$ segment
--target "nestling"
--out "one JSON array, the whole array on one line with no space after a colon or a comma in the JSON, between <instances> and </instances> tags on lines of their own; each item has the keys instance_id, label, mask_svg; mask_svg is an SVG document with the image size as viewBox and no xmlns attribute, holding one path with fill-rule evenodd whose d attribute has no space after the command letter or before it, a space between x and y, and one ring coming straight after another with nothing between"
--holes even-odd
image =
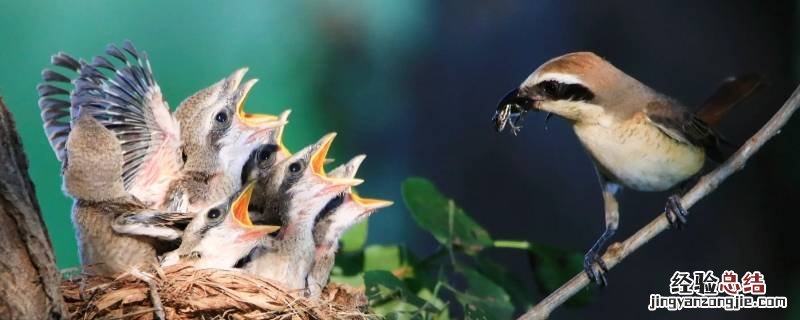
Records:
<instances>
[{"instance_id":1,"label":"nestling","mask_svg":"<svg viewBox=\"0 0 800 320\"><path fill-rule=\"evenodd\" d=\"M63 52L53 55L52 64L78 73L72 92L62 88L58 83L69 83L71 78L52 70L44 70L42 74L45 81L37 87L41 98L39 102L46 132L57 157L63 161L63 143L70 131L70 121L80 109L91 114L108 129L115 133L121 144L123 153L123 178L126 190L150 207L179 212L196 212L224 199L241 187L241 169L251 151L261 144L268 142L275 131L287 122L270 115L254 115L243 113L243 102L256 80L241 83L246 69L237 70L229 77L183 101L173 117L153 75L146 53L137 51L131 43L126 41L122 50L113 45L106 47L106 54L116 60L117 64L103 56L95 56L91 63L76 60ZM58 96L69 96L68 101Z\"/></svg>"},{"instance_id":2,"label":"nestling","mask_svg":"<svg viewBox=\"0 0 800 320\"><path fill-rule=\"evenodd\" d=\"M353 226L363 221L378 209L390 206L393 202L384 200L363 198L358 195L351 188L333 200L323 210L315 223L313 233L315 248L314 260L307 281L310 297L319 297L322 290L327 284L335 261L335 255L339 247L339 241L342 235ZM331 171L328 175L337 178L353 178L364 159L365 155L359 155Z\"/></svg>"},{"instance_id":3,"label":"nestling","mask_svg":"<svg viewBox=\"0 0 800 320\"><path fill-rule=\"evenodd\" d=\"M244 267L247 271L265 278L280 281L290 289L306 289L306 277L311 267L314 255L314 243L312 231L315 218L329 201L352 186L360 184L363 180L355 179L332 178L326 175L323 167L325 158L335 134L328 134L317 142L305 148L265 171L260 172L255 192L261 193L263 203L256 206L263 209L263 214L281 217L283 224L271 248L259 248L253 253L250 263Z\"/></svg>"},{"instance_id":4,"label":"nestling","mask_svg":"<svg viewBox=\"0 0 800 320\"><path fill-rule=\"evenodd\" d=\"M172 241L181 237L180 228L175 224L189 217L178 213L162 212L151 209L125 190L122 175L122 150L116 136L87 113L82 113L72 125L72 129L64 146L64 191L75 198L72 214L72 219L76 229L76 237L78 241L81 263L84 267L84 272L110 276L124 272L134 267L148 267L156 262L157 247L162 240Z\"/></svg>"},{"instance_id":5,"label":"nestling","mask_svg":"<svg viewBox=\"0 0 800 320\"><path fill-rule=\"evenodd\" d=\"M558 115L570 122L579 140L593 160L602 189L605 206L606 229L584 257L584 270L591 280L601 285L606 285L605 270L601 257L607 243L616 231L619 219L618 206L615 196L621 185L639 191L666 191L699 173L707 157L719 163L725 159L720 147L724 141L712 127L730 107L754 91L760 84L759 77L751 76L728 80L708 102L695 113L691 112L677 101L659 93L626 74L602 58L590 52L580 52L563 55L548 61L533 72L519 87L514 89L501 101L494 119L497 130L501 131L509 121L515 134L526 112L530 110L539 110ZM671 195L666 206L666 217L674 227L679 228L686 223L687 214L676 195Z\"/></svg>"},{"instance_id":6,"label":"nestling","mask_svg":"<svg viewBox=\"0 0 800 320\"><path fill-rule=\"evenodd\" d=\"M161 264L166 267L181 262L192 264L196 268L232 269L238 261L247 255L257 245L265 245L262 241L265 235L279 230L280 226L254 225L248 216L248 209L253 189L254 183L249 183L246 187L226 201L209 209L205 212L194 217L184 231L180 247L173 251L166 254Z\"/></svg>"}]
</instances>

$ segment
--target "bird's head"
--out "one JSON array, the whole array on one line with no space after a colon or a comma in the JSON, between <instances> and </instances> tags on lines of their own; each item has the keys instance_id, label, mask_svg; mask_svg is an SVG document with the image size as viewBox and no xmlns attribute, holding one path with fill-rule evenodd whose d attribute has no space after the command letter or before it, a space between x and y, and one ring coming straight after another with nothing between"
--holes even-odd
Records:
<instances>
[{"instance_id":1,"label":"bird's head","mask_svg":"<svg viewBox=\"0 0 800 320\"><path fill-rule=\"evenodd\" d=\"M183 261L191 264L198 268L219 268L224 269L234 267L237 261L245 256L255 247L260 244L262 239L268 234L279 230L280 226L266 225L254 225L248 216L248 208L255 183L250 183L227 201L204 212L195 216L185 230L180 247L176 250L166 254L161 266L168 266Z\"/></svg>"},{"instance_id":2,"label":"bird's head","mask_svg":"<svg viewBox=\"0 0 800 320\"><path fill-rule=\"evenodd\" d=\"M284 145L282 139L283 133L285 125L269 133L265 142L252 151L242 170L242 183L245 184L256 179L260 171L266 171L271 167L292 155ZM279 121L285 121L288 117L290 110L285 110L279 117Z\"/></svg>"},{"instance_id":3,"label":"bird's head","mask_svg":"<svg viewBox=\"0 0 800 320\"><path fill-rule=\"evenodd\" d=\"M567 54L553 59L538 67L519 87L513 89L500 101L493 119L497 131L502 131L510 121L512 128L519 125L526 111L537 110L544 111L561 116L574 123L599 121L597 119L609 111L612 113L621 112L625 110L606 110L624 108L629 90L641 90L643 86L637 81L624 73L602 58L591 52L579 52Z\"/></svg>"},{"instance_id":4,"label":"bird's head","mask_svg":"<svg viewBox=\"0 0 800 320\"><path fill-rule=\"evenodd\" d=\"M242 68L213 85L194 94L182 102L176 110L176 117L180 125L181 139L186 160L185 170L213 173L223 172L235 179L240 178L241 170L252 151L264 143L274 143L282 147L281 136L281 128L287 123L288 111L280 117L262 114L247 114L243 108L248 94L258 79L242 81L247 69Z\"/></svg>"},{"instance_id":5,"label":"bird's head","mask_svg":"<svg viewBox=\"0 0 800 320\"><path fill-rule=\"evenodd\" d=\"M258 189L264 202L262 216L279 217L286 224L296 225L305 222L312 223L317 215L329 201L352 186L360 184L364 180L349 178L336 178L327 175L324 169L327 154L336 133L332 133L325 136L317 142L299 151L288 158L259 173L258 182Z\"/></svg>"}]
</instances>

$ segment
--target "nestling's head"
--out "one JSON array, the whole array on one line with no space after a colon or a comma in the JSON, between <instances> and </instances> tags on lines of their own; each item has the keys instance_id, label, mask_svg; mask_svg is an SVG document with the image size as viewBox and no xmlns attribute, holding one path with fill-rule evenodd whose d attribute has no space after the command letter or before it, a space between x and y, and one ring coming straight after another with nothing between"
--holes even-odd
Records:
<instances>
[{"instance_id":1,"label":"nestling's head","mask_svg":"<svg viewBox=\"0 0 800 320\"><path fill-rule=\"evenodd\" d=\"M196 215L187 227L182 238L181 246L177 249L166 254L161 266L167 266L182 262L190 263L199 268L233 268L237 261L248 254L255 247L261 244L261 240L268 234L279 230L280 226L260 225L254 225L248 215L248 207L255 183L250 183L239 192L223 203L209 209L204 213Z\"/></svg>"},{"instance_id":2,"label":"nestling's head","mask_svg":"<svg viewBox=\"0 0 800 320\"><path fill-rule=\"evenodd\" d=\"M282 126L268 134L266 142L262 144L252 151L242 170L242 183L245 184L256 179L260 171L266 171L272 166L282 161L292 155L283 144L282 137L285 126ZM286 121L291 111L286 109L279 117L279 121Z\"/></svg>"},{"instance_id":3,"label":"nestling's head","mask_svg":"<svg viewBox=\"0 0 800 320\"><path fill-rule=\"evenodd\" d=\"M637 90L649 90L640 83L615 67L607 61L591 52L576 52L557 57L545 63L538 68L518 87L509 92L500 102L493 120L497 131L502 131L510 120L512 126L519 124L524 113L531 110L540 110L553 113L563 117L572 122L595 121L597 117L608 111L612 113L625 112L626 102L634 98Z\"/></svg>"},{"instance_id":4,"label":"nestling's head","mask_svg":"<svg viewBox=\"0 0 800 320\"><path fill-rule=\"evenodd\" d=\"M358 185L364 181L358 179L329 177L324 170L325 158L336 134L332 133L325 136L317 142L301 150L290 157L278 163L259 173L257 191L264 203L260 207L264 216L280 217L284 224L290 224L295 225L304 222L312 223L316 216L329 201L352 186Z\"/></svg>"},{"instance_id":5,"label":"nestling's head","mask_svg":"<svg viewBox=\"0 0 800 320\"><path fill-rule=\"evenodd\" d=\"M244 113L243 107L248 94L257 79L241 82L248 69L242 68L215 84L194 94L182 102L176 110L176 118L180 125L181 140L186 161L184 170L212 173L223 172L231 175L234 180L240 179L241 170L251 152L259 146L276 137L275 132L285 125L288 112L283 119L270 115Z\"/></svg>"}]
</instances>

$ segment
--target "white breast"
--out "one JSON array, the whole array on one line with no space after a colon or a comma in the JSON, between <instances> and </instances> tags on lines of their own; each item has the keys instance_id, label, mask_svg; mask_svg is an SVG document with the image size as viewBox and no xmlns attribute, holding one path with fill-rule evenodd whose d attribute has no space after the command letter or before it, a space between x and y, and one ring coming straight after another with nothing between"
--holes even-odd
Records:
<instances>
[{"instance_id":1,"label":"white breast","mask_svg":"<svg viewBox=\"0 0 800 320\"><path fill-rule=\"evenodd\" d=\"M703 167L705 156L703 149L692 145L680 143L664 134L661 130L650 124L641 114L623 122L608 124L583 124L577 123L574 127L576 134L595 161L606 170L624 186L641 191L661 191L666 190L697 173Z\"/></svg>"}]
</instances>

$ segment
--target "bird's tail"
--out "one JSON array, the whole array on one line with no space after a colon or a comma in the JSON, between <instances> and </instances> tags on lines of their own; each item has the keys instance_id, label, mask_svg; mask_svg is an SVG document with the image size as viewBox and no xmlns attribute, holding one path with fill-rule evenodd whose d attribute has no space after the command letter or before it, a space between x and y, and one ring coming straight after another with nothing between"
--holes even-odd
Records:
<instances>
[{"instance_id":1,"label":"bird's tail","mask_svg":"<svg viewBox=\"0 0 800 320\"><path fill-rule=\"evenodd\" d=\"M761 88L764 84L763 77L757 74L742 74L744 75L734 76L724 79L717 89L701 106L695 113L698 118L710 126L715 126L727 113L734 106L745 100Z\"/></svg>"}]
</instances>

